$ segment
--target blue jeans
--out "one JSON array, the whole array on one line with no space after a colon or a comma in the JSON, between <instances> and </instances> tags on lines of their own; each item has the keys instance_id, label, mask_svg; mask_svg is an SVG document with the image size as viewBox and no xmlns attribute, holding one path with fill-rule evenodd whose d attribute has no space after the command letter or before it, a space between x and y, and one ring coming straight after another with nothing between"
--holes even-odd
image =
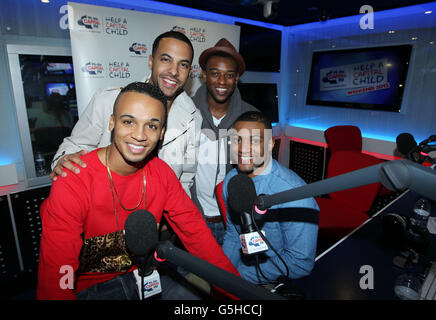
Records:
<instances>
[{"instance_id":1,"label":"blue jeans","mask_svg":"<svg viewBox=\"0 0 436 320\"><path fill-rule=\"evenodd\" d=\"M211 230L217 242L221 247L223 244L224 235L226 231L225 229L224 222L210 222L205 219L206 223Z\"/></svg>"},{"instance_id":2,"label":"blue jeans","mask_svg":"<svg viewBox=\"0 0 436 320\"><path fill-rule=\"evenodd\" d=\"M94 285L82 291L76 295L78 300L138 300L139 296L133 271L129 273L116 277L108 281ZM160 276L162 291L160 294L150 297L147 299L160 300L200 300L202 298L190 284L174 270L166 266L162 265L158 269Z\"/></svg>"}]
</instances>

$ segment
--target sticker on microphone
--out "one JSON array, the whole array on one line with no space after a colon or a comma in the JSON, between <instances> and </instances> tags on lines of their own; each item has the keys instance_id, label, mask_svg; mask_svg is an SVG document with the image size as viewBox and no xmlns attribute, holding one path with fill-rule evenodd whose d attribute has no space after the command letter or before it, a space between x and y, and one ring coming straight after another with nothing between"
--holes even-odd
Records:
<instances>
[{"instance_id":1,"label":"sticker on microphone","mask_svg":"<svg viewBox=\"0 0 436 320\"><path fill-rule=\"evenodd\" d=\"M158 294L162 292L160 277L158 272L156 269L148 276L144 277L144 284L142 292L143 292L143 299L145 299L151 296ZM135 277L138 290L138 292L141 292L141 277L138 273L138 269L137 269L133 271L133 273Z\"/></svg>"},{"instance_id":2,"label":"sticker on microphone","mask_svg":"<svg viewBox=\"0 0 436 320\"><path fill-rule=\"evenodd\" d=\"M269 250L267 245L258 232L250 232L252 233L245 234L241 234L240 237L242 250L244 254L251 254L265 251ZM265 233L262 229L262 232L265 236Z\"/></svg>"}]
</instances>

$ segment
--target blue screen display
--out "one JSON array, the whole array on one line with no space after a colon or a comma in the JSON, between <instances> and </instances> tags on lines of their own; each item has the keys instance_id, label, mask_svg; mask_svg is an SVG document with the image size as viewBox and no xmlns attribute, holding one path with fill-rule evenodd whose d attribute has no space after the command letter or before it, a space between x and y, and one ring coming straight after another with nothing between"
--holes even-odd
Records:
<instances>
[{"instance_id":1,"label":"blue screen display","mask_svg":"<svg viewBox=\"0 0 436 320\"><path fill-rule=\"evenodd\" d=\"M317 52L313 54L311 75L307 98L307 104L379 110L400 112L412 46L407 44L400 46L379 47L359 49Z\"/></svg>"},{"instance_id":2,"label":"blue screen display","mask_svg":"<svg viewBox=\"0 0 436 320\"><path fill-rule=\"evenodd\" d=\"M67 94L69 90L74 88L74 83L47 83L46 86L46 95L48 96L53 93L55 92L61 94L61 95L65 95Z\"/></svg>"}]
</instances>

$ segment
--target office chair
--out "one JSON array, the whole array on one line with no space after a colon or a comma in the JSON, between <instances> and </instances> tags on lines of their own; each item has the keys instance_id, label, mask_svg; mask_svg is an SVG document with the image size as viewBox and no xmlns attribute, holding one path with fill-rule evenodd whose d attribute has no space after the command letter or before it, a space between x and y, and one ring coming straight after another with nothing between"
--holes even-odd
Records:
<instances>
[{"instance_id":1,"label":"office chair","mask_svg":"<svg viewBox=\"0 0 436 320\"><path fill-rule=\"evenodd\" d=\"M315 198L320 208L319 221L319 236L330 241L337 241L367 220L369 216L367 213L371 208L377 197L382 186L379 182L373 184L359 187L328 194L328 198L320 197ZM325 131L326 140L331 153L327 169L327 178L339 175L384 162L381 159L362 153L362 140L360 128L353 126L336 126L330 128Z\"/></svg>"}]
</instances>

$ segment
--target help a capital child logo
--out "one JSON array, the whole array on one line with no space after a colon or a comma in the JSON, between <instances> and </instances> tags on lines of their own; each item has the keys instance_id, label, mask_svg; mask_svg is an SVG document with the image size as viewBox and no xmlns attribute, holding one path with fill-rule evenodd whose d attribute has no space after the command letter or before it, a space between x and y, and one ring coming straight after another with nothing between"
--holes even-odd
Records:
<instances>
[{"instance_id":1,"label":"help a capital child logo","mask_svg":"<svg viewBox=\"0 0 436 320\"><path fill-rule=\"evenodd\" d=\"M87 62L83 67L82 65L81 71L87 75L89 77L103 77L103 74L104 68L102 64L97 62Z\"/></svg>"},{"instance_id":2,"label":"help a capital child logo","mask_svg":"<svg viewBox=\"0 0 436 320\"><path fill-rule=\"evenodd\" d=\"M128 35L127 20L126 18L114 17L110 16L112 17L106 17L105 20L105 30L106 34L119 35L125 36Z\"/></svg>"},{"instance_id":3,"label":"help a capital child logo","mask_svg":"<svg viewBox=\"0 0 436 320\"><path fill-rule=\"evenodd\" d=\"M131 74L130 69L130 64L127 62L114 61L109 63L108 69L108 73L110 78L125 79L126 79L130 78Z\"/></svg>"},{"instance_id":4,"label":"help a capital child logo","mask_svg":"<svg viewBox=\"0 0 436 320\"><path fill-rule=\"evenodd\" d=\"M197 42L202 43L206 41L206 32L205 28L199 27L191 27L189 30L189 39L193 42Z\"/></svg>"},{"instance_id":5,"label":"help a capital child logo","mask_svg":"<svg viewBox=\"0 0 436 320\"><path fill-rule=\"evenodd\" d=\"M134 42L129 48L129 51L132 53L131 56L142 57L146 56L148 50L146 45L141 43Z\"/></svg>"},{"instance_id":6,"label":"help a capital child logo","mask_svg":"<svg viewBox=\"0 0 436 320\"><path fill-rule=\"evenodd\" d=\"M199 64L193 64L192 66L192 70L189 76L192 79L196 79L194 78L201 79L202 79L202 70Z\"/></svg>"},{"instance_id":7,"label":"help a capital child logo","mask_svg":"<svg viewBox=\"0 0 436 320\"><path fill-rule=\"evenodd\" d=\"M77 22L80 27L84 30L90 31L94 31L100 32L100 27L101 23L99 19L100 18L90 16L88 15L83 15Z\"/></svg>"}]
</instances>

